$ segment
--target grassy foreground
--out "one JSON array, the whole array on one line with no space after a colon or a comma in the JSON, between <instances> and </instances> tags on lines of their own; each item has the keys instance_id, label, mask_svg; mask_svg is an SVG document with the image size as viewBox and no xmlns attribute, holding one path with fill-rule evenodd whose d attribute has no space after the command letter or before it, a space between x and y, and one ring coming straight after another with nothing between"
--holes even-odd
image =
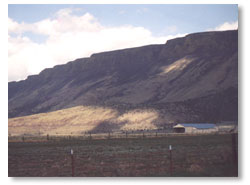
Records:
<instances>
[{"instance_id":1,"label":"grassy foreground","mask_svg":"<svg viewBox=\"0 0 250 185\"><path fill-rule=\"evenodd\" d=\"M82 140L78 139L70 140L58 140L43 142L9 142L8 160L9 168L8 172L10 177L26 176L72 176L72 159L69 150L74 149L74 176L78 176L82 177L86 176L90 177L103 176L160 176L164 177L173 176L238 176L238 170L237 163L234 159L232 148L232 137L229 133L222 135L179 136L174 136L147 138L118 138L114 139ZM171 171L169 145L172 145L172 169Z\"/></svg>"}]
</instances>

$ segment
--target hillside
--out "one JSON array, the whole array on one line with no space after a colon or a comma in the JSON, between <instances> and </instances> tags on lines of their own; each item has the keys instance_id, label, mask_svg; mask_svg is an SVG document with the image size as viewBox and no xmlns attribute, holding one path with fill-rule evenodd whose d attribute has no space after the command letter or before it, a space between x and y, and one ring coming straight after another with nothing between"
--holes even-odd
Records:
<instances>
[{"instance_id":1,"label":"hillside","mask_svg":"<svg viewBox=\"0 0 250 185\"><path fill-rule=\"evenodd\" d=\"M81 58L66 64L43 70L40 74L31 76L21 82L8 82L8 102L9 118L11 118L55 111L78 106L103 108L114 111L115 114L121 115L127 112L138 110L142 112L150 110L157 113L157 120L155 124L158 125L173 122L186 122L190 121L201 122L211 122L225 120L237 121L238 117L238 30L234 31L209 32L189 34L186 37L169 40L166 44L158 45L153 45L106 52L95 54L88 58ZM9 123L13 120L9 119Z\"/></svg>"},{"instance_id":2,"label":"hillside","mask_svg":"<svg viewBox=\"0 0 250 185\"><path fill-rule=\"evenodd\" d=\"M9 119L9 133L12 135L20 135L24 134L39 135L39 134L44 135L48 134L51 135L61 134L63 135L72 134L76 135L81 134L88 132L96 133L100 132L119 131L119 130L128 131L145 129L148 130L157 129L156 121L158 118L158 113L153 110L135 110L122 114L114 109L101 107L91 106L76 106L76 107L65 109L47 113L43 113Z\"/></svg>"}]
</instances>

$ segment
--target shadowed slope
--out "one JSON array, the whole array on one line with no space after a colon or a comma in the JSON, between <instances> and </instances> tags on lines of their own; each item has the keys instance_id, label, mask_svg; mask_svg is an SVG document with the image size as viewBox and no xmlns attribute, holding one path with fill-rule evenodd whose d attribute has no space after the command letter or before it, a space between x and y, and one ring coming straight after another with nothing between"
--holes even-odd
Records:
<instances>
[{"instance_id":1,"label":"shadowed slope","mask_svg":"<svg viewBox=\"0 0 250 185\"><path fill-rule=\"evenodd\" d=\"M238 31L224 31L222 32L210 32L190 34L185 37L171 40L162 45L153 45L94 54L89 58L84 58L48 69L43 70L39 75L29 76L27 80L16 82L11 82L8 84L9 90L9 118L14 117L58 110L82 105L104 107L116 111L120 114L130 110L140 109L141 110L152 109L158 112L161 122L180 121L191 121L202 122L226 120L238 120L238 115L237 111L238 101Z\"/></svg>"}]
</instances>

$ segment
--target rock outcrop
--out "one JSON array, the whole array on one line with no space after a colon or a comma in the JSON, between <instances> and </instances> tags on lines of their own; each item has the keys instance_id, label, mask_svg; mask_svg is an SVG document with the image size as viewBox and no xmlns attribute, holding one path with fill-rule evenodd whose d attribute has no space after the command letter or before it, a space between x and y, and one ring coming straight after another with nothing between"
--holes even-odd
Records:
<instances>
[{"instance_id":1,"label":"rock outcrop","mask_svg":"<svg viewBox=\"0 0 250 185\"><path fill-rule=\"evenodd\" d=\"M9 95L8 100L9 118L45 112L49 112L62 109L81 105L92 106L110 107L122 112L134 109L153 109L157 111L165 122L169 120L187 122L187 121L206 122L226 120L238 120L238 30L233 31L209 32L191 34L184 37L167 41L166 44L158 45L153 45L94 54L88 58L81 58L63 65L59 65L52 68L43 70L40 74L36 75L30 76L25 80L17 82L8 82Z\"/></svg>"}]
</instances>

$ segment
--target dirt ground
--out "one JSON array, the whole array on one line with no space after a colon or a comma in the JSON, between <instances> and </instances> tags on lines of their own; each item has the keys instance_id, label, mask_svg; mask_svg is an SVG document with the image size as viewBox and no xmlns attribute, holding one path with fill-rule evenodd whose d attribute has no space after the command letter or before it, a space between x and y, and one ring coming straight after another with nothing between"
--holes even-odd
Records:
<instances>
[{"instance_id":1,"label":"dirt ground","mask_svg":"<svg viewBox=\"0 0 250 185\"><path fill-rule=\"evenodd\" d=\"M9 177L47 177L72 176L72 170L74 176L83 177L109 177L113 176L134 177L166 177L173 176L177 177L190 176L205 176L238 177L237 152L237 140L236 145L232 144L232 134L222 134L220 135L179 136L172 136L147 138L125 138L89 140L77 138L72 139L61 139L38 142L39 141L21 141L8 143L8 173ZM73 170L72 167L72 160L71 149L73 149ZM173 146L170 157L169 145Z\"/></svg>"}]
</instances>

